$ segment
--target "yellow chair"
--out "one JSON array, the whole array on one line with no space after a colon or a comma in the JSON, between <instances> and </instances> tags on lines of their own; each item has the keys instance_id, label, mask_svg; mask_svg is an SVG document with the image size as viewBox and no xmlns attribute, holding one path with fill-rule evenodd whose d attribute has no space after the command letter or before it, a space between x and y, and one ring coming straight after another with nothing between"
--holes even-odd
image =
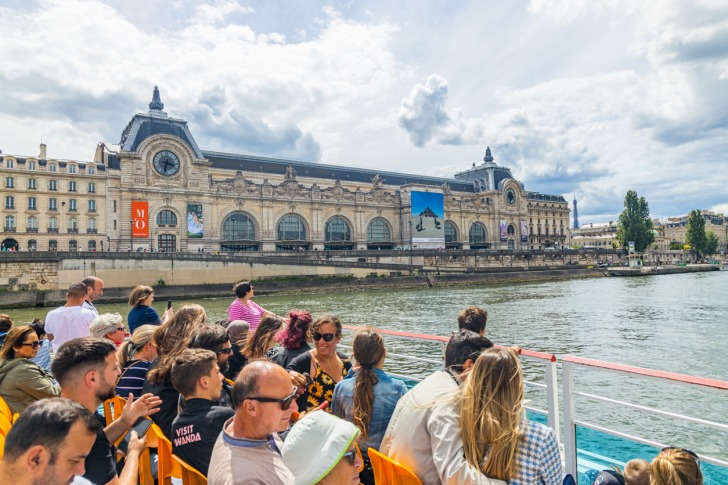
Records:
<instances>
[{"instance_id":1,"label":"yellow chair","mask_svg":"<svg viewBox=\"0 0 728 485\"><path fill-rule=\"evenodd\" d=\"M0 414L0 433L3 437L4 438L6 436L12 425L12 422L4 415Z\"/></svg>"},{"instance_id":2,"label":"yellow chair","mask_svg":"<svg viewBox=\"0 0 728 485\"><path fill-rule=\"evenodd\" d=\"M112 398L107 400L103 402L104 413L104 417L106 422L106 426L110 425L113 421L119 418L126 402L124 398L119 396L115 396Z\"/></svg>"},{"instance_id":3,"label":"yellow chair","mask_svg":"<svg viewBox=\"0 0 728 485\"><path fill-rule=\"evenodd\" d=\"M164 435L161 429L154 423L147 433L147 446L152 447L156 445L158 456L158 476L159 484L171 484L171 478L182 478L182 468L180 464L172 458L172 444Z\"/></svg>"},{"instance_id":4,"label":"yellow chair","mask_svg":"<svg viewBox=\"0 0 728 485\"><path fill-rule=\"evenodd\" d=\"M0 461L1 461L4 454L5 435L0 435Z\"/></svg>"},{"instance_id":5,"label":"yellow chair","mask_svg":"<svg viewBox=\"0 0 728 485\"><path fill-rule=\"evenodd\" d=\"M372 467L374 475L374 480L377 485L422 485L421 481L417 476L404 466L384 455L372 448L368 448L368 454Z\"/></svg>"},{"instance_id":6,"label":"yellow chair","mask_svg":"<svg viewBox=\"0 0 728 485\"><path fill-rule=\"evenodd\" d=\"M7 418L11 423L13 420L13 414L5 400L1 397L0 398L0 415L7 417Z\"/></svg>"},{"instance_id":7,"label":"yellow chair","mask_svg":"<svg viewBox=\"0 0 728 485\"><path fill-rule=\"evenodd\" d=\"M182 481L183 485L207 485L207 478L203 474L193 467L177 456L173 454L172 456L175 461L181 466L182 474Z\"/></svg>"}]
</instances>

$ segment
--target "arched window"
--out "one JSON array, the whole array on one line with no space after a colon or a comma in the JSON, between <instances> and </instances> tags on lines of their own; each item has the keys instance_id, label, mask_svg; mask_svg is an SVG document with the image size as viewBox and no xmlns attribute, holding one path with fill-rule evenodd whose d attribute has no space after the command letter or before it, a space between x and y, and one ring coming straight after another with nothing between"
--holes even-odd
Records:
<instances>
[{"instance_id":1,"label":"arched window","mask_svg":"<svg viewBox=\"0 0 728 485\"><path fill-rule=\"evenodd\" d=\"M458 232L457 226L453 222L449 221L445 221L444 231L445 235L445 240L446 248L451 249L459 249L461 245L460 245L459 241Z\"/></svg>"},{"instance_id":2,"label":"arched window","mask_svg":"<svg viewBox=\"0 0 728 485\"><path fill-rule=\"evenodd\" d=\"M344 250L349 249L353 249L353 245L351 243L351 229L348 223L341 217L335 216L325 223L325 249L340 249Z\"/></svg>"},{"instance_id":3,"label":"arched window","mask_svg":"<svg viewBox=\"0 0 728 485\"><path fill-rule=\"evenodd\" d=\"M487 238L487 234L485 226L480 222L474 222L471 226L469 233L469 240L471 248L488 248Z\"/></svg>"},{"instance_id":4,"label":"arched window","mask_svg":"<svg viewBox=\"0 0 728 485\"><path fill-rule=\"evenodd\" d=\"M389 249L393 247L391 240L391 231L389 226L385 220L380 218L376 218L369 223L367 231L367 237L368 249Z\"/></svg>"},{"instance_id":5,"label":"arched window","mask_svg":"<svg viewBox=\"0 0 728 485\"><path fill-rule=\"evenodd\" d=\"M230 252L241 251L257 251L258 247L255 224L249 216L241 212L235 212L227 217L222 224L221 250Z\"/></svg>"},{"instance_id":6,"label":"arched window","mask_svg":"<svg viewBox=\"0 0 728 485\"><path fill-rule=\"evenodd\" d=\"M276 251L297 251L309 249L309 244L307 241L307 234L305 222L300 216L293 214L288 214L281 218L277 226L277 238Z\"/></svg>"},{"instance_id":7,"label":"arched window","mask_svg":"<svg viewBox=\"0 0 728 485\"><path fill-rule=\"evenodd\" d=\"M512 224L507 227L507 232L508 236L513 237L515 234L515 229L513 225Z\"/></svg>"},{"instance_id":8,"label":"arched window","mask_svg":"<svg viewBox=\"0 0 728 485\"><path fill-rule=\"evenodd\" d=\"M173 211L164 209L157 214L157 217L156 221L158 226L171 226L173 227L177 225L177 216Z\"/></svg>"}]
</instances>

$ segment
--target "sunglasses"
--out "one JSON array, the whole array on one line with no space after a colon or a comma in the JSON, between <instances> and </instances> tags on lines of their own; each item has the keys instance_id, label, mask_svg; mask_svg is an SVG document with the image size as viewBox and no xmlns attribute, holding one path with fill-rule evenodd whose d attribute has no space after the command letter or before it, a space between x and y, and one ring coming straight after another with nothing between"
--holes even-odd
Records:
<instances>
[{"instance_id":1,"label":"sunglasses","mask_svg":"<svg viewBox=\"0 0 728 485\"><path fill-rule=\"evenodd\" d=\"M699 456L694 451L685 448L675 447L669 446L671 447L665 447L660 451L668 451L673 450L679 452L683 452L689 455L696 463L698 470L698 474L700 474L700 468L701 462Z\"/></svg>"},{"instance_id":2,"label":"sunglasses","mask_svg":"<svg viewBox=\"0 0 728 485\"><path fill-rule=\"evenodd\" d=\"M248 397L244 399L253 400L266 403L279 403L282 411L288 410L292 403L298 392L298 387L294 386L292 394L284 398L280 399L276 398L260 397Z\"/></svg>"},{"instance_id":3,"label":"sunglasses","mask_svg":"<svg viewBox=\"0 0 728 485\"><path fill-rule=\"evenodd\" d=\"M325 342L331 342L336 336L336 334L329 333L323 334L316 332L318 333L314 333L313 338L316 342L322 339L322 337Z\"/></svg>"},{"instance_id":4,"label":"sunglasses","mask_svg":"<svg viewBox=\"0 0 728 485\"><path fill-rule=\"evenodd\" d=\"M22 346L30 346L34 349L38 349L41 345L41 343L40 341L36 341L31 343L24 343L19 345Z\"/></svg>"},{"instance_id":5,"label":"sunglasses","mask_svg":"<svg viewBox=\"0 0 728 485\"><path fill-rule=\"evenodd\" d=\"M230 354L233 352L233 348L231 347L230 347L216 351L217 354Z\"/></svg>"},{"instance_id":6,"label":"sunglasses","mask_svg":"<svg viewBox=\"0 0 728 485\"><path fill-rule=\"evenodd\" d=\"M122 327L117 327L117 331L125 331L125 329L122 325Z\"/></svg>"},{"instance_id":7,"label":"sunglasses","mask_svg":"<svg viewBox=\"0 0 728 485\"><path fill-rule=\"evenodd\" d=\"M342 460L343 458L347 458L349 459L352 466L355 466L356 461L357 457L357 453L356 449L344 453L342 456Z\"/></svg>"}]
</instances>

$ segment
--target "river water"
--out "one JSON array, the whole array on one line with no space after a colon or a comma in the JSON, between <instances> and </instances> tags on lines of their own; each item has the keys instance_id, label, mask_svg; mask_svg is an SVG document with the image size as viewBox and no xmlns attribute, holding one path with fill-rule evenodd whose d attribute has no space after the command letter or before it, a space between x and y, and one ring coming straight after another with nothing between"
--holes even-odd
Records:
<instances>
[{"instance_id":1,"label":"river water","mask_svg":"<svg viewBox=\"0 0 728 485\"><path fill-rule=\"evenodd\" d=\"M728 355L724 348L728 340L728 271L629 278L602 278L532 283L448 288L415 289L255 297L256 303L281 315L293 308L307 309L315 316L337 314L345 325L371 325L381 328L447 336L456 326L456 316L463 307L474 305L486 308L489 314L487 334L496 344L513 345L561 356L565 354L728 381ZM647 379L626 378L611 373L578 369L575 373L576 387L581 390L726 423L726 392L704 390ZM728 460L728 433L711 430L696 424L681 424L672 419L642 414L614 406L576 398L577 418L662 442L690 447L700 452ZM389 351L414 353L435 359L440 355L440 346L387 338ZM232 298L188 300L205 306L210 320L224 318ZM437 367L394 360L388 369L422 377ZM45 309L22 309L9 312L19 324L44 315ZM527 380L543 382L543 366L526 363ZM125 316L130 307L123 304L104 305L103 297L97 306L100 312L117 311ZM534 405L543 408L543 391L535 389L526 393ZM155 306L160 314L164 309L164 301ZM174 301L175 308L187 302Z\"/></svg>"}]
</instances>

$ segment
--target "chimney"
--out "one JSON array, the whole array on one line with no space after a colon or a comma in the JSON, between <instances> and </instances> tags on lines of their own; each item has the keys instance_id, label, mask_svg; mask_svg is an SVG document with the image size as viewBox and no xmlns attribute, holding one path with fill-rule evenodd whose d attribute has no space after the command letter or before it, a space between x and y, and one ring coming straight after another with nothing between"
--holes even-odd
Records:
<instances>
[{"instance_id":1,"label":"chimney","mask_svg":"<svg viewBox=\"0 0 728 485\"><path fill-rule=\"evenodd\" d=\"M46 156L46 148L47 148L46 144L42 143L40 145L40 152L39 159L43 159L44 161L47 157Z\"/></svg>"}]
</instances>

